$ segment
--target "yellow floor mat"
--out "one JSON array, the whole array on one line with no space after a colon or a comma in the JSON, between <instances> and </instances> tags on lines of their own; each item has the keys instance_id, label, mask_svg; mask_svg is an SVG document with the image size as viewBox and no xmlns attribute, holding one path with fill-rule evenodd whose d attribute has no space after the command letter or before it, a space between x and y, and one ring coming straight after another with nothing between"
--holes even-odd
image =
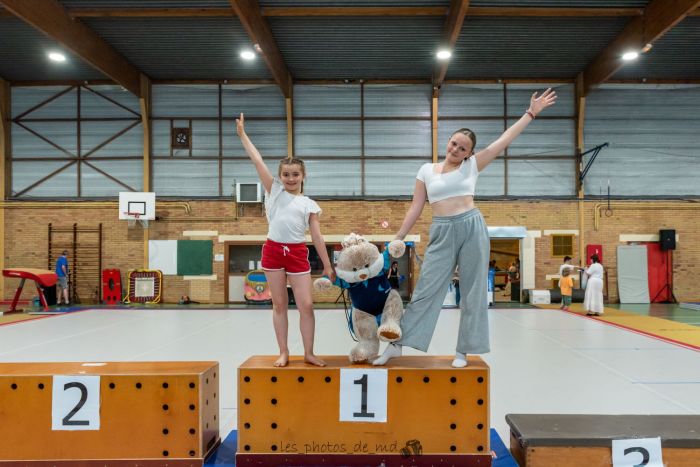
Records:
<instances>
[{"instance_id":1,"label":"yellow floor mat","mask_svg":"<svg viewBox=\"0 0 700 467\"><path fill-rule=\"evenodd\" d=\"M688 346L700 351L700 327L660 318L640 315L622 310L605 307L603 315L591 318L603 321L618 326L642 333L668 341ZM578 314L585 315L585 311L581 303L571 304L571 312ZM551 309L559 309L560 305L556 304L550 305L535 305L540 308Z\"/></svg>"},{"instance_id":2,"label":"yellow floor mat","mask_svg":"<svg viewBox=\"0 0 700 467\"><path fill-rule=\"evenodd\" d=\"M31 315L24 313L13 313L11 314L5 314L0 317L0 325L29 320L45 317L40 315Z\"/></svg>"}]
</instances>

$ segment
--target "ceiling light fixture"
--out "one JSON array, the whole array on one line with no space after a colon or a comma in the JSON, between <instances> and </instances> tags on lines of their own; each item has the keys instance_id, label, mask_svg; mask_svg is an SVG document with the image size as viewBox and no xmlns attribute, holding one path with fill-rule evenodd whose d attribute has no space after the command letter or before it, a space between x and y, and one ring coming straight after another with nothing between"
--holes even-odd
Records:
<instances>
[{"instance_id":1,"label":"ceiling light fixture","mask_svg":"<svg viewBox=\"0 0 700 467\"><path fill-rule=\"evenodd\" d=\"M639 54L637 51L627 51L629 52L625 52L622 56L622 59L626 61L630 61L634 60L638 58Z\"/></svg>"},{"instance_id":2,"label":"ceiling light fixture","mask_svg":"<svg viewBox=\"0 0 700 467\"><path fill-rule=\"evenodd\" d=\"M646 53L650 51L653 47L654 46L650 43L648 43L642 48L641 52L644 53Z\"/></svg>"},{"instance_id":3,"label":"ceiling light fixture","mask_svg":"<svg viewBox=\"0 0 700 467\"><path fill-rule=\"evenodd\" d=\"M442 49L438 51L436 55L439 60L446 60L452 57L452 52L446 49Z\"/></svg>"},{"instance_id":4,"label":"ceiling light fixture","mask_svg":"<svg viewBox=\"0 0 700 467\"><path fill-rule=\"evenodd\" d=\"M245 60L250 60L248 61L255 59L256 56L255 53L249 50L245 50L240 53L240 57Z\"/></svg>"},{"instance_id":5,"label":"ceiling light fixture","mask_svg":"<svg viewBox=\"0 0 700 467\"><path fill-rule=\"evenodd\" d=\"M64 62L66 61L66 57L62 53L54 52L49 52L48 54L48 58L53 61L58 62Z\"/></svg>"}]
</instances>

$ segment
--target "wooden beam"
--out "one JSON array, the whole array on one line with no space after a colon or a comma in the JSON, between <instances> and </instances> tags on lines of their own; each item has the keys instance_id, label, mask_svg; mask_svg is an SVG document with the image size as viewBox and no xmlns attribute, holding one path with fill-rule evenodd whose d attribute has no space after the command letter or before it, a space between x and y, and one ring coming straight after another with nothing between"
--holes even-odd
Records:
<instances>
[{"instance_id":1,"label":"wooden beam","mask_svg":"<svg viewBox=\"0 0 700 467\"><path fill-rule=\"evenodd\" d=\"M143 192L151 192L151 155L152 150L151 137L151 87L151 82L146 76L141 76L141 88L139 102L141 119L143 131Z\"/></svg>"},{"instance_id":2,"label":"wooden beam","mask_svg":"<svg viewBox=\"0 0 700 467\"><path fill-rule=\"evenodd\" d=\"M433 163L437 163L438 161L438 97L434 96L431 101L431 133L432 149L431 154Z\"/></svg>"},{"instance_id":3,"label":"wooden beam","mask_svg":"<svg viewBox=\"0 0 700 467\"><path fill-rule=\"evenodd\" d=\"M235 17L234 11L229 8L75 8L73 9L68 9L68 14L72 17L76 18L87 17L109 17L113 18L120 17L173 17L188 18L211 17Z\"/></svg>"},{"instance_id":4,"label":"wooden beam","mask_svg":"<svg viewBox=\"0 0 700 467\"><path fill-rule=\"evenodd\" d=\"M624 17L641 16L644 10L640 8L572 8L562 7L556 8L534 7L472 7L469 11L469 16L504 17Z\"/></svg>"},{"instance_id":5,"label":"wooden beam","mask_svg":"<svg viewBox=\"0 0 700 467\"><path fill-rule=\"evenodd\" d=\"M464 20L466 14L469 6L469 0L451 0L449 12L445 24L442 40L440 44L440 48L445 48L452 51L459 37ZM433 97L438 97L442 85L447 71L449 60L444 60L436 64L433 73L432 83L433 87Z\"/></svg>"},{"instance_id":6,"label":"wooden beam","mask_svg":"<svg viewBox=\"0 0 700 467\"><path fill-rule=\"evenodd\" d=\"M11 173L12 169L11 164L11 88L9 82L0 77L0 164L2 176L0 179L0 200L6 200L10 194L11 190Z\"/></svg>"},{"instance_id":7,"label":"wooden beam","mask_svg":"<svg viewBox=\"0 0 700 467\"><path fill-rule=\"evenodd\" d=\"M2 178L0 178L0 201L6 200L11 191L11 142L10 138L11 130L11 89L9 83L0 77L0 167L2 171ZM0 270L4 269L5 249L5 208L3 202L3 207L0 207ZM4 276L0 280L0 299L5 299L5 285Z\"/></svg>"},{"instance_id":8,"label":"wooden beam","mask_svg":"<svg viewBox=\"0 0 700 467\"><path fill-rule=\"evenodd\" d=\"M621 55L629 50L640 51L647 44L652 44L660 38L669 30L700 6L700 0L652 0L645 9L643 17L635 17L626 25L622 32L589 63L583 71L584 83L584 96L588 94L592 87L605 82L624 65Z\"/></svg>"},{"instance_id":9,"label":"wooden beam","mask_svg":"<svg viewBox=\"0 0 700 467\"><path fill-rule=\"evenodd\" d=\"M291 98L292 92L292 77L285 63L282 55L274 39L269 25L261 14L258 2L257 0L229 0L232 7L254 44L258 46L264 59L276 82L282 91L285 98Z\"/></svg>"},{"instance_id":10,"label":"wooden beam","mask_svg":"<svg viewBox=\"0 0 700 467\"><path fill-rule=\"evenodd\" d=\"M262 17L328 17L351 16L389 16L393 17L406 16L446 16L449 8L445 7L266 7L261 9ZM470 7L469 16L490 17L634 17L643 15L644 8L605 8L571 7L546 8L541 7ZM75 8L67 9L68 14L73 18L95 17L112 18L139 17L167 17L190 18L213 17L232 17L236 15L232 9L226 8L207 7L205 8ZM0 18L14 16L6 10L0 8ZM700 16L700 10L696 10L688 14L692 16Z\"/></svg>"},{"instance_id":11,"label":"wooden beam","mask_svg":"<svg viewBox=\"0 0 700 467\"><path fill-rule=\"evenodd\" d=\"M585 254L585 194L583 182L579 179L583 168L583 159L581 156L585 149L584 133L585 119L585 109L586 99L584 93L584 80L583 73L579 73L576 80L575 87L576 134L575 137L576 156L574 179L578 201L577 206L578 214L579 244L578 248L580 261L579 265L583 266Z\"/></svg>"},{"instance_id":12,"label":"wooden beam","mask_svg":"<svg viewBox=\"0 0 700 467\"><path fill-rule=\"evenodd\" d=\"M137 96L140 96L140 72L119 53L93 31L81 22L70 17L62 6L55 0L0 0L0 4L19 18L60 43L97 69Z\"/></svg>"},{"instance_id":13,"label":"wooden beam","mask_svg":"<svg viewBox=\"0 0 700 467\"><path fill-rule=\"evenodd\" d=\"M445 16L449 8L443 7L267 7L262 9L263 16L270 17L326 17L349 16L439 16Z\"/></svg>"},{"instance_id":14,"label":"wooden beam","mask_svg":"<svg viewBox=\"0 0 700 467\"><path fill-rule=\"evenodd\" d=\"M287 129L287 144L288 148L287 155L288 158L294 158L294 127L293 104L293 99L288 97L289 98L285 98L286 117Z\"/></svg>"}]
</instances>

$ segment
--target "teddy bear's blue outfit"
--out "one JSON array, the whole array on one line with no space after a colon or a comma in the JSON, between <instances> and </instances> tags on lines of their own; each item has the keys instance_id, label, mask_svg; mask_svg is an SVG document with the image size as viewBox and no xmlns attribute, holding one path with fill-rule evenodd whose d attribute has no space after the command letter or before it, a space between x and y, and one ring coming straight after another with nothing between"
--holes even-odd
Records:
<instances>
[{"instance_id":1,"label":"teddy bear's blue outfit","mask_svg":"<svg viewBox=\"0 0 700 467\"><path fill-rule=\"evenodd\" d=\"M378 317L382 313L391 288L387 275L390 265L388 249L383 252L384 262L384 266L381 272L376 276L360 282L354 283L350 283L337 277L333 284L344 289L348 288L353 307Z\"/></svg>"}]
</instances>

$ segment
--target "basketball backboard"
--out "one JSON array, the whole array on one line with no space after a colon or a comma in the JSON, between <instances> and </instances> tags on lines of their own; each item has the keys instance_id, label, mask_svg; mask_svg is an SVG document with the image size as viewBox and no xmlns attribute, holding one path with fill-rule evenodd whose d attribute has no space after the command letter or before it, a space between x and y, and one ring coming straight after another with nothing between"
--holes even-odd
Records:
<instances>
[{"instance_id":1,"label":"basketball backboard","mask_svg":"<svg viewBox=\"0 0 700 467\"><path fill-rule=\"evenodd\" d=\"M119 220L133 220L134 218L146 221L151 220L155 220L155 207L156 201L155 192L119 192Z\"/></svg>"}]
</instances>

